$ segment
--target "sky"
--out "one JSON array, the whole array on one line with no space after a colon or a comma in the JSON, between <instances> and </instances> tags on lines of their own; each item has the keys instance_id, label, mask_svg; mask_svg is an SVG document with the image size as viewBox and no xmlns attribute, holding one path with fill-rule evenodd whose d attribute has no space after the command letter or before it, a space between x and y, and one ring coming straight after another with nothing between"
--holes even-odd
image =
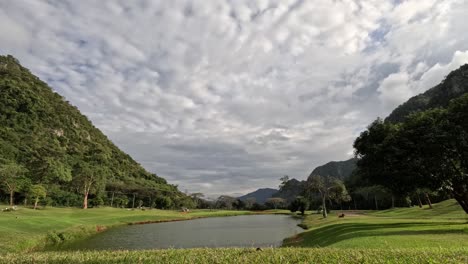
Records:
<instances>
[{"instance_id":1,"label":"sky","mask_svg":"<svg viewBox=\"0 0 468 264\"><path fill-rule=\"evenodd\" d=\"M150 171L163 177L183 191L204 193L208 195L246 193L262 187L277 187L283 175L305 180L315 167L333 160L345 160L353 156L352 142L376 117L385 117L397 106L409 98L438 84L451 71L468 62L468 25L466 21L468 1L448 0L361 0L188 0L121 1L63 0L0 0L0 54L11 54L81 111L119 147Z\"/></svg>"}]
</instances>

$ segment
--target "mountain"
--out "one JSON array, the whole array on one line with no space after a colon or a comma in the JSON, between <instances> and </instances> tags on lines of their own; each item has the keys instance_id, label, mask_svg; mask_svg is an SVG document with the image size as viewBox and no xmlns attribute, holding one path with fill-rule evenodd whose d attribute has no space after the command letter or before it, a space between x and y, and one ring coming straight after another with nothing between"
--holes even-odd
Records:
<instances>
[{"instance_id":1,"label":"mountain","mask_svg":"<svg viewBox=\"0 0 468 264\"><path fill-rule=\"evenodd\" d=\"M342 180L344 180L348 178L356 167L356 160L357 159L353 158L345 161L333 161L329 162L324 165L315 168L311 173L309 177L313 175L329 176Z\"/></svg>"},{"instance_id":2,"label":"mountain","mask_svg":"<svg viewBox=\"0 0 468 264\"><path fill-rule=\"evenodd\" d=\"M426 110L438 107L446 107L452 99L457 98L466 93L468 93L468 64L465 64L458 69L452 72L438 85L430 89L423 93L413 97L395 109L385 120L386 121L395 123L404 121L405 117L412 113Z\"/></svg>"},{"instance_id":3,"label":"mountain","mask_svg":"<svg viewBox=\"0 0 468 264\"><path fill-rule=\"evenodd\" d=\"M303 195L303 193L305 186L305 181L300 181L296 179L292 178L293 179L288 180L285 184L278 192L273 195L273 197L279 197L284 199L289 203L293 201L297 196L299 196Z\"/></svg>"},{"instance_id":4,"label":"mountain","mask_svg":"<svg viewBox=\"0 0 468 264\"><path fill-rule=\"evenodd\" d=\"M154 205L168 197L170 201L164 200L165 207L169 204L174 207L187 200L186 196L177 190L176 186L168 184L165 179L147 171L139 164L115 145L78 110L27 69L21 66L15 58L9 55L0 57L0 128L0 165L17 164L24 171L21 183L13 192L15 200L26 200L28 195L28 186L39 183L47 188L47 203L53 205L80 206L83 202L83 197L87 194L94 205L113 202L113 205L127 206L129 200L136 196L137 203L140 199L147 206ZM0 192L0 200L8 192L4 187ZM3 188L5 182L0 182Z\"/></svg>"},{"instance_id":5,"label":"mountain","mask_svg":"<svg viewBox=\"0 0 468 264\"><path fill-rule=\"evenodd\" d=\"M262 188L247 194L243 196L237 197L241 200L244 201L248 199L249 198L255 198L257 203L262 204L264 204L268 198L271 198L273 194L277 193L278 191L277 189L269 188Z\"/></svg>"}]
</instances>

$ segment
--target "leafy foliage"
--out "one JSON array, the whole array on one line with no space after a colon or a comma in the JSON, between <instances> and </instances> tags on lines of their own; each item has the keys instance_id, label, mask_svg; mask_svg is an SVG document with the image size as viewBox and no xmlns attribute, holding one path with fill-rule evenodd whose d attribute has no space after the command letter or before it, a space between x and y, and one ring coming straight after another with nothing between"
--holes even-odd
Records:
<instances>
[{"instance_id":1,"label":"leafy foliage","mask_svg":"<svg viewBox=\"0 0 468 264\"><path fill-rule=\"evenodd\" d=\"M304 215L309 206L309 201L305 197L299 196L295 198L297 199L292 201L289 207L289 210L292 212L300 211L302 215Z\"/></svg>"},{"instance_id":2,"label":"leafy foliage","mask_svg":"<svg viewBox=\"0 0 468 264\"><path fill-rule=\"evenodd\" d=\"M320 199L322 203L322 213L324 218L328 217L327 216L327 208L326 204L327 200L333 200L339 203L345 201L345 202L350 200L348 193L344 184L341 180L328 176L315 175L311 175L307 180L307 184L306 191L309 197L313 197L318 194Z\"/></svg>"},{"instance_id":3,"label":"leafy foliage","mask_svg":"<svg viewBox=\"0 0 468 264\"><path fill-rule=\"evenodd\" d=\"M359 160L358 164L360 174L372 182L388 187L392 192L407 194L414 192L419 188L441 189L451 193L460 204L467 214L468 211L468 94L451 101L447 109L434 109L413 114L406 118L405 122L399 124L385 123L379 120L373 123L355 142L354 146Z\"/></svg>"},{"instance_id":4,"label":"leafy foliage","mask_svg":"<svg viewBox=\"0 0 468 264\"><path fill-rule=\"evenodd\" d=\"M29 195L34 201L34 209L36 209L38 204L39 200L45 198L47 193L45 187L39 184L35 184L37 185L32 185L29 190Z\"/></svg>"}]
</instances>

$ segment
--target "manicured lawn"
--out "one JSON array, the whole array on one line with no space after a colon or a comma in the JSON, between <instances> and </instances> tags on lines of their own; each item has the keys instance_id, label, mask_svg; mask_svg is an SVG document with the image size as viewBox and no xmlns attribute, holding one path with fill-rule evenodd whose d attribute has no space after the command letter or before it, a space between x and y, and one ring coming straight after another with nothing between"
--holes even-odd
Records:
<instances>
[{"instance_id":1,"label":"manicured lawn","mask_svg":"<svg viewBox=\"0 0 468 264\"><path fill-rule=\"evenodd\" d=\"M107 263L202 263L210 264L215 263L244 263L253 264L276 263L280 264L295 263L403 263L442 263L446 264L453 263L468 263L468 249L433 249L373 250L343 249L329 248L315 248L311 249L299 248L270 248L260 251L250 248L231 248L229 249L176 249L141 251L129 251L53 252L39 252L28 254L11 254L0 256L0 263L47 263L51 264L60 263L94 263L98 264Z\"/></svg>"},{"instance_id":2,"label":"manicured lawn","mask_svg":"<svg viewBox=\"0 0 468 264\"><path fill-rule=\"evenodd\" d=\"M87 210L64 208L49 208L37 211L23 208L15 212L0 213L0 247L3 252L0 256L0 263L468 263L468 217L454 200L449 200L435 205L433 209L403 208L381 211L367 211L345 212L345 218L338 218L338 212L332 212L327 219L315 214L308 214L302 223L309 228L305 232L287 240L284 248L264 248L259 251L253 248L205 249L174 249L139 251L110 251L7 253L11 251L17 252L31 247L47 234L63 235L67 239L67 230L76 230L91 234L96 232L96 226L109 226L135 222L172 220L202 217L247 214L252 213L247 211L220 211L198 210L186 214L174 211L150 210L146 211L105 208ZM269 213L286 213L286 211L270 211ZM52 232L52 230L65 230L65 232Z\"/></svg>"},{"instance_id":3,"label":"manicured lawn","mask_svg":"<svg viewBox=\"0 0 468 264\"><path fill-rule=\"evenodd\" d=\"M401 208L375 212L345 212L346 216L339 219L336 214L332 214L325 220L319 215L308 215L302 223L309 228L307 232L300 234L296 237L287 240L286 245L300 247L322 247L345 248L372 249L433 248L468 248L468 217L454 200L450 200L434 205L434 209L421 209L417 207L409 208Z\"/></svg>"}]
</instances>

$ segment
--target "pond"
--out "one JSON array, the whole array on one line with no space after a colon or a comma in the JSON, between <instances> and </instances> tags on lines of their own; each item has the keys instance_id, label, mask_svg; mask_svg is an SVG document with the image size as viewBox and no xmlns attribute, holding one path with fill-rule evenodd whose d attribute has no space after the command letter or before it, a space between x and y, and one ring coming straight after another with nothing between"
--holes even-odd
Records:
<instances>
[{"instance_id":1,"label":"pond","mask_svg":"<svg viewBox=\"0 0 468 264\"><path fill-rule=\"evenodd\" d=\"M206 218L184 221L125 226L114 228L82 241L78 241L67 246L64 250L109 250L124 249L129 250L146 249L169 248L222 247L276 247L281 245L284 238L292 236L303 231L297 225L300 221L286 215L247 215L241 216Z\"/></svg>"}]
</instances>

